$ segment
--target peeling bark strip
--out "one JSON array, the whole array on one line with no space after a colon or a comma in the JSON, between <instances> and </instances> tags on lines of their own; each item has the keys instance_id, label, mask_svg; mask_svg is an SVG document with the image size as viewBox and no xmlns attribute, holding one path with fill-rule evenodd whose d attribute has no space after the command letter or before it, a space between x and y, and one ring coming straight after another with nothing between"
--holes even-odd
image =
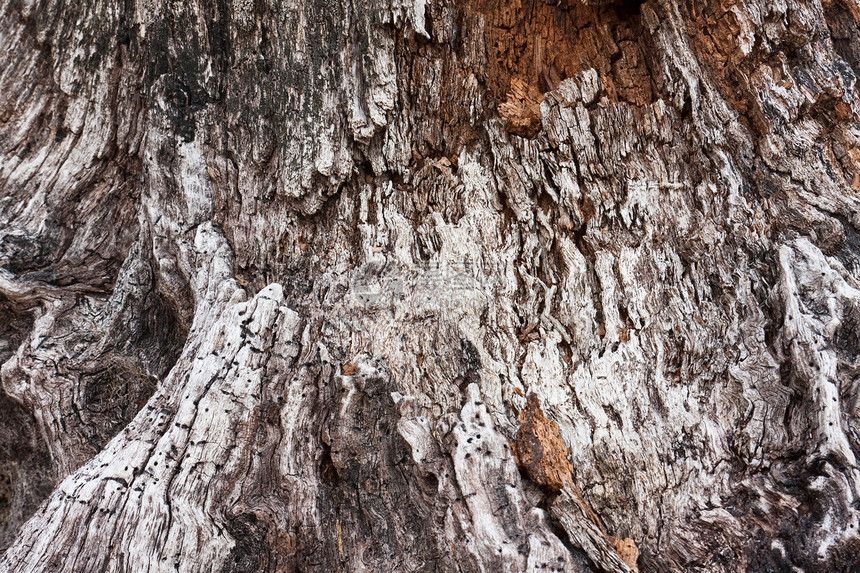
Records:
<instances>
[{"instance_id":1,"label":"peeling bark strip","mask_svg":"<svg viewBox=\"0 0 860 573\"><path fill-rule=\"evenodd\" d=\"M860 570L860 153L860 4L855 0L644 0L367 0L345 3L296 0L154 2L146 0L0 0L0 549L0 572L492 571L733 572Z\"/></svg>"}]
</instances>

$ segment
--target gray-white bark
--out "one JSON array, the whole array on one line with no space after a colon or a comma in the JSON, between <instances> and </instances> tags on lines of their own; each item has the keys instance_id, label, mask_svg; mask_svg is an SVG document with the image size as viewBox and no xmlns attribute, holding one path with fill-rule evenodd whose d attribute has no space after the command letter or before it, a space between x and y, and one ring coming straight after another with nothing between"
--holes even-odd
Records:
<instances>
[{"instance_id":1,"label":"gray-white bark","mask_svg":"<svg viewBox=\"0 0 860 573\"><path fill-rule=\"evenodd\" d=\"M860 566L860 191L860 4L859 0L616 1L548 0L255 0L160 2L141 0L0 0L0 548L0 572L15 571L856 571Z\"/></svg>"}]
</instances>

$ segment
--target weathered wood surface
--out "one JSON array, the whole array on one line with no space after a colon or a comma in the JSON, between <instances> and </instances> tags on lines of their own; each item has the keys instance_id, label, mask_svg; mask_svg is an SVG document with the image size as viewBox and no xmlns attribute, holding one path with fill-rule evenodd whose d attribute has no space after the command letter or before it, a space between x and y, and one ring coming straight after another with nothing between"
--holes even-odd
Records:
<instances>
[{"instance_id":1,"label":"weathered wood surface","mask_svg":"<svg viewBox=\"0 0 860 573\"><path fill-rule=\"evenodd\" d=\"M860 97L860 3L856 0L711 1L443 0L278 1L2 0L0 4L0 520L0 571L773 571L855 571L860 569L860 417Z\"/></svg>"}]
</instances>

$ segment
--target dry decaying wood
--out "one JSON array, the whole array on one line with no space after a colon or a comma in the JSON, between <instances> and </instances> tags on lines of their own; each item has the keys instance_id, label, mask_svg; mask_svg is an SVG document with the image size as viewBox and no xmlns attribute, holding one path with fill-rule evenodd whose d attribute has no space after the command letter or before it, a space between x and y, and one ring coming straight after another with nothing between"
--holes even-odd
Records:
<instances>
[{"instance_id":1,"label":"dry decaying wood","mask_svg":"<svg viewBox=\"0 0 860 573\"><path fill-rule=\"evenodd\" d=\"M860 96L860 3L856 0L578 0L146 1L0 0L0 548L0 571L708 571L857 571L860 564L860 204Z\"/></svg>"},{"instance_id":2,"label":"dry decaying wood","mask_svg":"<svg viewBox=\"0 0 860 573\"><path fill-rule=\"evenodd\" d=\"M499 114L504 119L508 132L527 137L533 137L541 130L540 104L543 99L542 95L519 79L514 77L511 81L511 90L506 101L499 105Z\"/></svg>"},{"instance_id":3,"label":"dry decaying wood","mask_svg":"<svg viewBox=\"0 0 860 573\"><path fill-rule=\"evenodd\" d=\"M600 569L608 571L637 571L636 562L638 551L632 539L620 539L606 535L600 524L599 518L583 499L581 493L573 482L573 468L567 457L567 451L556 424L546 418L540 407L538 399L534 393L529 393L525 407L520 414L520 426L512 448L518 465L534 483L548 488L553 493L563 492L553 505L553 512L567 531L571 542L585 551L587 555Z\"/></svg>"},{"instance_id":4,"label":"dry decaying wood","mask_svg":"<svg viewBox=\"0 0 860 573\"><path fill-rule=\"evenodd\" d=\"M512 447L518 466L525 471L530 479L537 484L544 486L555 492L560 491L566 483L571 482L573 469L569 460L567 449L559 433L558 426L546 418L540 406L537 394L529 393L525 407L519 415L520 427L517 432L515 442Z\"/></svg>"}]
</instances>

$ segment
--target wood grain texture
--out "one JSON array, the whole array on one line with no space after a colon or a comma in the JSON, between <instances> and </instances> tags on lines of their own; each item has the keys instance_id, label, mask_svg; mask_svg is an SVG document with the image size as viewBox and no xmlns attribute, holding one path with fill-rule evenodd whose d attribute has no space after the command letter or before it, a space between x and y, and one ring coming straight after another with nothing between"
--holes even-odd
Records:
<instances>
[{"instance_id":1,"label":"wood grain texture","mask_svg":"<svg viewBox=\"0 0 860 573\"><path fill-rule=\"evenodd\" d=\"M0 572L505 571L842 571L860 569L860 96L860 4L855 0L612 0L352 0L234 0L167 2L140 0L0 0L0 527Z\"/></svg>"}]
</instances>

